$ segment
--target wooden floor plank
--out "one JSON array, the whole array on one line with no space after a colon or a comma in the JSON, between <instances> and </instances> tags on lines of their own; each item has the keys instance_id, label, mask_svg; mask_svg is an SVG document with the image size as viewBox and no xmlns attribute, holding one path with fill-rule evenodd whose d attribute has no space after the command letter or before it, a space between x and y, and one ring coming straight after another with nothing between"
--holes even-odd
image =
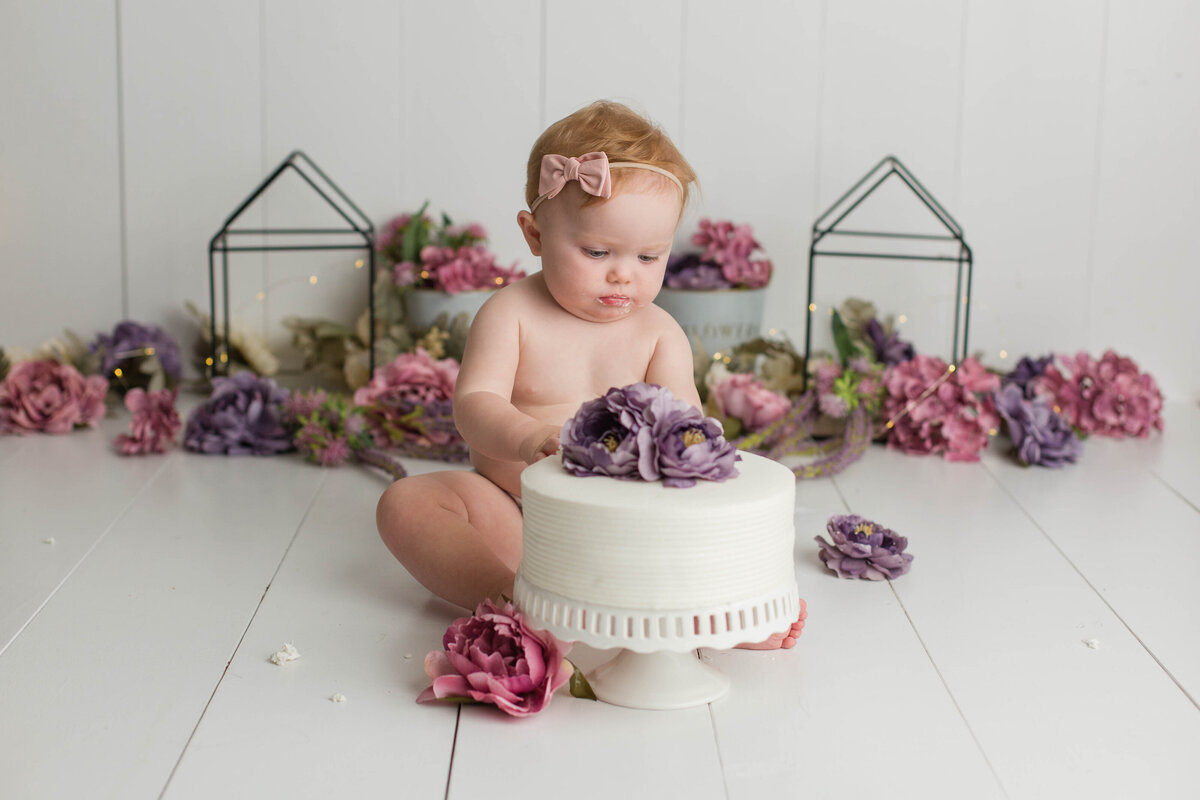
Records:
<instances>
[{"instance_id":1,"label":"wooden floor plank","mask_svg":"<svg viewBox=\"0 0 1200 800\"><path fill-rule=\"evenodd\" d=\"M126 429L126 419L103 419L95 429L83 429L64 435L0 436L0 654L4 651L39 609L95 546L143 488L165 465L164 457L119 458L112 453L111 439Z\"/></svg>"},{"instance_id":2,"label":"wooden floor plank","mask_svg":"<svg viewBox=\"0 0 1200 800\"><path fill-rule=\"evenodd\" d=\"M791 791L811 797L965 797L976 798L1003 797L1001 789L888 584L839 579L821 564L813 537L824 534L828 516L848 510L831 480L798 483L797 538L797 581L809 605L810 619L795 649L770 653L733 650L704 652L732 679L731 693L712 704L730 798L752 799Z\"/></svg>"},{"instance_id":3,"label":"wooden floor plank","mask_svg":"<svg viewBox=\"0 0 1200 800\"><path fill-rule=\"evenodd\" d=\"M267 460L178 453L0 659L0 748L8 765L0 773L0 797L155 797L166 781L324 475L292 456ZM93 470L138 470L141 464L113 458L89 463Z\"/></svg>"},{"instance_id":4,"label":"wooden floor plank","mask_svg":"<svg viewBox=\"0 0 1200 800\"><path fill-rule=\"evenodd\" d=\"M423 654L440 640L446 622L457 610L436 600L391 557L375 532L374 507L388 479L360 467L347 466L331 471L194 736L165 795L169 798L260 797L382 797L441 798L445 792L455 727L455 709L416 704L415 698L428 682L423 671ZM268 658L286 642L292 642L302 657L279 667ZM329 700L337 692L345 696L344 704Z\"/></svg>"},{"instance_id":5,"label":"wooden floor plank","mask_svg":"<svg viewBox=\"0 0 1200 800\"><path fill-rule=\"evenodd\" d=\"M1174 402L1165 405L1163 413L1165 429L1139 444L1137 452L1146 452L1150 456L1148 465L1155 474L1194 507L1200 511L1200 405L1194 402Z\"/></svg>"},{"instance_id":6,"label":"wooden floor plank","mask_svg":"<svg viewBox=\"0 0 1200 800\"><path fill-rule=\"evenodd\" d=\"M935 457L914 457L876 448L859 464L835 478L852 509L907 536L915 558L912 572L894 583L898 596L1010 797L1188 797L1194 789L1190 763L1200 748L1200 715L1108 607L982 465L952 464ZM1082 509L1096 493L1058 490L1055 494L1062 508ZM1046 470L1037 477L1047 482L1065 478ZM1179 609L1162 609L1164 615L1182 622ZM1095 638L1103 645L1091 650L1083 641Z\"/></svg>"}]
</instances>

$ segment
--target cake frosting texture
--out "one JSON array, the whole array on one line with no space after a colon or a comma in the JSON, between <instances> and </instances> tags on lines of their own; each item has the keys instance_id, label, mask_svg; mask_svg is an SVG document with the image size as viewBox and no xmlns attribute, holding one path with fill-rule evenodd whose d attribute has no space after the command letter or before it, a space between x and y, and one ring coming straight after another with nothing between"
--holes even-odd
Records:
<instances>
[{"instance_id":1,"label":"cake frosting texture","mask_svg":"<svg viewBox=\"0 0 1200 800\"><path fill-rule=\"evenodd\" d=\"M564 470L559 457L546 458L523 471L524 552L515 590L515 600L532 620L562 638L601 647L622 647L635 650L684 649L700 646L727 647L784 629L799 613L793 561L795 480L792 471L772 460L746 453L738 464L739 477L723 482L701 481L691 488L668 488L660 483L574 476Z\"/></svg>"}]
</instances>

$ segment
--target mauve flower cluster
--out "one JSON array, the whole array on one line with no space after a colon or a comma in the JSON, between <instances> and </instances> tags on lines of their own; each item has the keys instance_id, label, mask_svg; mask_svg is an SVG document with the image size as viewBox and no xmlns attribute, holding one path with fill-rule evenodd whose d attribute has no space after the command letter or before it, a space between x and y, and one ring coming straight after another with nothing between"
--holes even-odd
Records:
<instances>
[{"instance_id":1,"label":"mauve flower cluster","mask_svg":"<svg viewBox=\"0 0 1200 800\"><path fill-rule=\"evenodd\" d=\"M20 362L12 366L0 386L0 433L21 433L40 432L57 434L70 432L75 426L91 426L106 414L105 400L108 388L108 382L101 376L83 376L75 367L50 360Z\"/></svg>"},{"instance_id":2,"label":"mauve flower cluster","mask_svg":"<svg viewBox=\"0 0 1200 800\"><path fill-rule=\"evenodd\" d=\"M1060 355L1058 364L1050 364L1036 381L1036 392L1049 398L1058 412L1075 428L1083 433L1122 438L1126 436L1147 437L1152 429L1163 430L1162 408L1163 397L1153 377L1139 372L1137 365L1130 359L1107 350L1098 361L1082 351L1073 357Z\"/></svg>"},{"instance_id":3,"label":"mauve flower cluster","mask_svg":"<svg viewBox=\"0 0 1200 800\"><path fill-rule=\"evenodd\" d=\"M760 431L783 417L793 405L786 395L772 391L751 373L727 373L724 377L719 378L710 389L710 395L722 416L736 418L741 421L744 430L748 432ZM712 367L710 374L717 369Z\"/></svg>"},{"instance_id":4,"label":"mauve flower cluster","mask_svg":"<svg viewBox=\"0 0 1200 800\"><path fill-rule=\"evenodd\" d=\"M100 372L108 379L118 367L122 368L122 380L113 382L118 387L127 386L144 378L148 384L150 376L140 369L141 360L153 357L162 368L168 388L178 382L182 377L183 370L181 353L175 340L159 326L126 320L117 324L110 335L98 334L90 346L90 352L100 356Z\"/></svg>"},{"instance_id":5,"label":"mauve flower cluster","mask_svg":"<svg viewBox=\"0 0 1200 800\"><path fill-rule=\"evenodd\" d=\"M819 535L813 538L820 544L820 560L841 578L877 580L890 579L901 576L909 571L914 556L905 552L908 540L891 530L858 515L832 515L827 522L827 531L833 541L829 542Z\"/></svg>"},{"instance_id":6,"label":"mauve flower cluster","mask_svg":"<svg viewBox=\"0 0 1200 800\"><path fill-rule=\"evenodd\" d=\"M569 681L574 670L566 658L571 645L559 641L549 633L533 629L511 603L500 606L485 600L477 607L473 616L457 619L443 635L443 651L431 651L425 659L425 670L433 683L417 697L418 702L431 702L435 700L469 701L492 704L509 715L523 717L540 711L549 703L553 693Z\"/></svg>"},{"instance_id":7,"label":"mauve flower cluster","mask_svg":"<svg viewBox=\"0 0 1200 800\"><path fill-rule=\"evenodd\" d=\"M425 349L419 347L410 353L401 353L391 362L378 367L368 384L355 391L353 398L355 404L364 408L368 428L377 446L382 447L398 444L413 436L424 446L444 446L461 441L452 422L452 403L459 365L452 357L435 361Z\"/></svg>"},{"instance_id":8,"label":"mauve flower cluster","mask_svg":"<svg viewBox=\"0 0 1200 800\"><path fill-rule=\"evenodd\" d=\"M699 256L672 259L665 277L665 285L669 288L693 289L746 288L761 288L767 286L772 273L772 263L767 259L751 259L754 252L760 248L749 224L736 225L729 221L716 221L701 219L699 229L692 237L692 243L706 248Z\"/></svg>"},{"instance_id":9,"label":"mauve flower cluster","mask_svg":"<svg viewBox=\"0 0 1200 800\"><path fill-rule=\"evenodd\" d=\"M1018 459L1023 464L1057 468L1076 461L1082 452L1082 444L1071 428L1062 417L1054 412L1046 398L1026 398L1019 384L1014 382L1004 385L995 395L995 407L1005 423L1008 434L1015 448Z\"/></svg>"},{"instance_id":10,"label":"mauve flower cluster","mask_svg":"<svg viewBox=\"0 0 1200 800\"><path fill-rule=\"evenodd\" d=\"M1034 359L1024 355L1014 369L1002 377L1002 386L1014 385L1018 387L1024 397L1028 399L1033 398L1036 394L1036 381L1054 360L1052 355Z\"/></svg>"},{"instance_id":11,"label":"mauve flower cluster","mask_svg":"<svg viewBox=\"0 0 1200 800\"><path fill-rule=\"evenodd\" d=\"M602 475L629 480L663 481L666 487L691 487L697 479L723 481L737 474L735 463L739 458L735 446L724 438L720 422L677 398L665 387L638 382L622 388L611 388L605 396L584 403L576 414L564 423L560 437L564 468L578 476Z\"/></svg>"},{"instance_id":12,"label":"mauve flower cluster","mask_svg":"<svg viewBox=\"0 0 1200 800\"><path fill-rule=\"evenodd\" d=\"M129 433L119 435L114 443L123 455L135 455L153 453L164 453L173 444L176 435L182 427L182 421L175 407L178 389L163 389L149 393L138 386L126 392L124 403L132 415Z\"/></svg>"},{"instance_id":13,"label":"mauve flower cluster","mask_svg":"<svg viewBox=\"0 0 1200 800\"><path fill-rule=\"evenodd\" d=\"M878 410L884 390L879 367L864 356L851 357L845 368L832 359L826 360L817 364L814 371L814 381L820 413L834 419L843 419L861 405L873 414Z\"/></svg>"},{"instance_id":14,"label":"mauve flower cluster","mask_svg":"<svg viewBox=\"0 0 1200 800\"><path fill-rule=\"evenodd\" d=\"M516 263L509 267L497 265L494 254L482 245L467 246L455 248L429 245L422 249L419 255L420 262L405 261L396 264L393 270L393 278L396 284L438 289L451 294L478 289L493 289L505 286L525 276L525 272L517 268Z\"/></svg>"},{"instance_id":15,"label":"mauve flower cluster","mask_svg":"<svg viewBox=\"0 0 1200 800\"><path fill-rule=\"evenodd\" d=\"M320 390L296 393L285 403L285 418L297 428L294 438L295 447L306 459L324 466L338 466L371 445L371 437L366 431L361 407L349 405L343 398L336 396L330 397Z\"/></svg>"},{"instance_id":16,"label":"mauve flower cluster","mask_svg":"<svg viewBox=\"0 0 1200 800\"><path fill-rule=\"evenodd\" d=\"M987 445L990 432L997 428L999 421L994 408L993 394L999 385L999 377L988 372L974 357L967 358L950 373L946 363L933 356L917 355L911 360L889 368L883 378L888 393L884 403L884 417L893 422L887 446L911 454L943 453L948 461L977 461L981 450Z\"/></svg>"},{"instance_id":17,"label":"mauve flower cluster","mask_svg":"<svg viewBox=\"0 0 1200 800\"><path fill-rule=\"evenodd\" d=\"M237 455L247 454L268 455L292 450L292 434L284 423L284 404L288 398L287 391L277 386L273 380L261 378L250 372L241 372L231 377L217 377L213 379L213 390L209 399L192 411L188 418L184 436L185 449L201 453Z\"/></svg>"},{"instance_id":18,"label":"mauve flower cluster","mask_svg":"<svg viewBox=\"0 0 1200 800\"><path fill-rule=\"evenodd\" d=\"M914 346L909 342L901 340L897 331L887 332L881 323L874 316L865 324L864 335L872 347L875 360L886 366L892 366L912 359L915 354Z\"/></svg>"}]
</instances>

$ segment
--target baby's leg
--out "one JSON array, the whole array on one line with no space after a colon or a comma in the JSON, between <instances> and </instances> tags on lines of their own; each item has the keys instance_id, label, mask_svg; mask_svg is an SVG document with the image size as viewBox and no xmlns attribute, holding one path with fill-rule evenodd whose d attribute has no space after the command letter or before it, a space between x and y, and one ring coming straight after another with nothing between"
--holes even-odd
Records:
<instances>
[{"instance_id":1,"label":"baby's leg","mask_svg":"<svg viewBox=\"0 0 1200 800\"><path fill-rule=\"evenodd\" d=\"M521 557L522 517L514 499L485 477L473 472L453 471L408 477L393 484L383 493L377 508L377 526L384 543L417 580L436 595L472 611L481 600L512 596L515 573Z\"/></svg>"}]
</instances>

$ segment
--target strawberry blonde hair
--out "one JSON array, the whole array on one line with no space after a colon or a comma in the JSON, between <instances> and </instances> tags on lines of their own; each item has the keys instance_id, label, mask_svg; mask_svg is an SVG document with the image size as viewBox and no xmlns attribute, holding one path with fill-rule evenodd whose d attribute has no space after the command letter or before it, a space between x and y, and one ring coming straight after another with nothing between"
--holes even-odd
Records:
<instances>
[{"instance_id":1,"label":"strawberry blonde hair","mask_svg":"<svg viewBox=\"0 0 1200 800\"><path fill-rule=\"evenodd\" d=\"M626 161L647 164L666 170L678 178L683 190L681 207L686 206L691 185L696 181L695 172L665 132L657 125L623 104L601 100L593 103L552 124L533 145L527 166L526 203L531 206L539 195L538 188L543 155L552 154L577 157L589 152L604 151L610 162ZM630 177L630 173L647 174L642 170L618 169L611 172L614 193ZM588 196L584 204L599 202L600 198Z\"/></svg>"}]
</instances>

